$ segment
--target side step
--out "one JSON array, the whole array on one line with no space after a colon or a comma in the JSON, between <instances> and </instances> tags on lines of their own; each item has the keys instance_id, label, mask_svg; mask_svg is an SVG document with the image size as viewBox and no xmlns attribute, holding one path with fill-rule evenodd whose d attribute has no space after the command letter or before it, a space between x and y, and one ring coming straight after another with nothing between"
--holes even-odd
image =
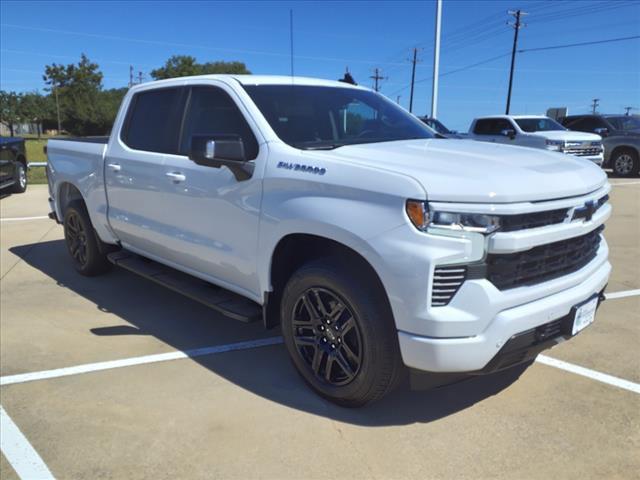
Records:
<instances>
[{"instance_id":1,"label":"side step","mask_svg":"<svg viewBox=\"0 0 640 480\"><path fill-rule=\"evenodd\" d=\"M159 263L124 250L108 254L109 262L155 282L205 305L233 319L245 322L251 322L262 318L262 310L259 305L244 297Z\"/></svg>"}]
</instances>

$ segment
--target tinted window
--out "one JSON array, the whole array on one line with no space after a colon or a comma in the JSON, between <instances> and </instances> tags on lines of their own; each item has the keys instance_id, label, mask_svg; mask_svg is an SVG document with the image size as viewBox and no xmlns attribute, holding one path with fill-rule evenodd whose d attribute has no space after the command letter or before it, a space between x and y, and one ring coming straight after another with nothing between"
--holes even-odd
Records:
<instances>
[{"instance_id":1,"label":"tinted window","mask_svg":"<svg viewBox=\"0 0 640 480\"><path fill-rule=\"evenodd\" d=\"M125 128L125 136L123 140L128 146L134 149L162 153L177 153L177 143L180 121L180 100L181 88L168 88L141 92L135 95L132 100Z\"/></svg>"},{"instance_id":2,"label":"tinted window","mask_svg":"<svg viewBox=\"0 0 640 480\"><path fill-rule=\"evenodd\" d=\"M604 124L594 117L581 117L575 120L570 120L565 124L568 129L573 130L592 133L597 128L604 127Z\"/></svg>"},{"instance_id":3,"label":"tinted window","mask_svg":"<svg viewBox=\"0 0 640 480\"><path fill-rule=\"evenodd\" d=\"M433 133L415 117L382 96L370 91L352 88L292 85L262 85L244 87L280 139L292 146L302 149L330 149L346 145L421 138L433 138Z\"/></svg>"},{"instance_id":4,"label":"tinted window","mask_svg":"<svg viewBox=\"0 0 640 480\"><path fill-rule=\"evenodd\" d=\"M563 126L556 122L556 121L549 118L518 118L514 120L522 130L526 132L551 131L555 131L559 130L563 131L567 129L563 127Z\"/></svg>"},{"instance_id":5,"label":"tinted window","mask_svg":"<svg viewBox=\"0 0 640 480\"><path fill-rule=\"evenodd\" d=\"M218 135L238 135L244 143L245 155L248 160L256 159L258 152L258 143L244 117L231 97L223 90L213 87L194 87L191 92L183 129L180 152L183 156L188 154L192 136L197 135L210 135L214 137Z\"/></svg>"},{"instance_id":6,"label":"tinted window","mask_svg":"<svg viewBox=\"0 0 640 480\"><path fill-rule=\"evenodd\" d=\"M513 129L513 125L506 119L498 118L493 119L482 119L477 121L474 128L474 133L482 135L497 135L501 134L502 130L509 129Z\"/></svg>"},{"instance_id":7,"label":"tinted window","mask_svg":"<svg viewBox=\"0 0 640 480\"><path fill-rule=\"evenodd\" d=\"M620 130L627 131L640 130L640 119L636 116L621 116L617 117L607 117L607 119L612 125L615 129Z\"/></svg>"}]
</instances>

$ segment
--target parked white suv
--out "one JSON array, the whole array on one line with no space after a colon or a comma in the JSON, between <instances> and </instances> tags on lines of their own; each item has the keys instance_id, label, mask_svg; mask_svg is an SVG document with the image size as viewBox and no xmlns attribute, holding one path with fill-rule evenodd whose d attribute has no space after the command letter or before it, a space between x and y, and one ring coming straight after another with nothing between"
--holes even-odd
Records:
<instances>
[{"instance_id":1,"label":"parked white suv","mask_svg":"<svg viewBox=\"0 0 640 480\"><path fill-rule=\"evenodd\" d=\"M596 165L553 152L441 138L411 114L375 91L342 83L304 78L226 75L172 79L135 86L126 94L109 138L49 140L47 169L53 218L64 224L65 237L72 263L81 275L104 273L110 262L184 294L240 321L262 320L267 328L280 325L292 362L309 385L323 396L343 405L357 406L381 397L394 387L408 367L422 371L488 373L532 359L541 350L573 336L592 322L611 270L603 229L611 210L607 177Z\"/></svg>"},{"instance_id":2,"label":"parked white suv","mask_svg":"<svg viewBox=\"0 0 640 480\"><path fill-rule=\"evenodd\" d=\"M472 122L469 132L469 138L480 141L508 144L560 152L581 157L601 166L603 162L603 149L601 137L597 134L571 131L549 117L541 116L497 115L499 116L479 117Z\"/></svg>"}]
</instances>

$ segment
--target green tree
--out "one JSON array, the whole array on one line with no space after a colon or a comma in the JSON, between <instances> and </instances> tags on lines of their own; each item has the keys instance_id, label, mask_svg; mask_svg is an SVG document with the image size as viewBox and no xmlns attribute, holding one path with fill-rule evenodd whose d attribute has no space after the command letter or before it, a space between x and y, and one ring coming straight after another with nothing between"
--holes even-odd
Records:
<instances>
[{"instance_id":1,"label":"green tree","mask_svg":"<svg viewBox=\"0 0 640 480\"><path fill-rule=\"evenodd\" d=\"M77 64L62 65L54 64L46 66L43 78L47 85L47 89L53 96L57 94L60 107L63 128L73 134L78 135L93 135L106 133L109 127L107 119L101 109L100 95L102 88L102 75L97 64L90 61L86 55L82 54L80 60Z\"/></svg>"},{"instance_id":2,"label":"green tree","mask_svg":"<svg viewBox=\"0 0 640 480\"><path fill-rule=\"evenodd\" d=\"M151 77L157 80L187 76L210 74L249 74L251 73L243 62L234 61L230 62L219 61L202 63L198 63L195 57L182 55L174 55L167 60L163 66L150 72Z\"/></svg>"},{"instance_id":3,"label":"green tree","mask_svg":"<svg viewBox=\"0 0 640 480\"><path fill-rule=\"evenodd\" d=\"M9 128L11 137L14 137L14 125L20 122L20 97L17 93L0 90L0 122L4 124Z\"/></svg>"},{"instance_id":4,"label":"green tree","mask_svg":"<svg viewBox=\"0 0 640 480\"><path fill-rule=\"evenodd\" d=\"M37 92L28 93L19 95L19 116L21 121L36 124L39 138L41 134L41 127L43 120L50 118L53 114L53 106L50 98L43 95Z\"/></svg>"}]
</instances>

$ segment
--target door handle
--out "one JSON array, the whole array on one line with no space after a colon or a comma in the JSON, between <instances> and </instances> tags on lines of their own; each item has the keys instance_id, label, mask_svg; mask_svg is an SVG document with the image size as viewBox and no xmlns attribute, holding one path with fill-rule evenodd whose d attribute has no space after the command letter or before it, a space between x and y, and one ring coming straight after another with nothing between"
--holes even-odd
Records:
<instances>
[{"instance_id":1,"label":"door handle","mask_svg":"<svg viewBox=\"0 0 640 480\"><path fill-rule=\"evenodd\" d=\"M117 172L121 170L121 165L117 163L111 163L107 165L107 166L115 172Z\"/></svg>"},{"instance_id":2,"label":"door handle","mask_svg":"<svg viewBox=\"0 0 640 480\"><path fill-rule=\"evenodd\" d=\"M179 172L167 172L165 175L175 183L183 182L186 180L186 176L183 174Z\"/></svg>"}]
</instances>

